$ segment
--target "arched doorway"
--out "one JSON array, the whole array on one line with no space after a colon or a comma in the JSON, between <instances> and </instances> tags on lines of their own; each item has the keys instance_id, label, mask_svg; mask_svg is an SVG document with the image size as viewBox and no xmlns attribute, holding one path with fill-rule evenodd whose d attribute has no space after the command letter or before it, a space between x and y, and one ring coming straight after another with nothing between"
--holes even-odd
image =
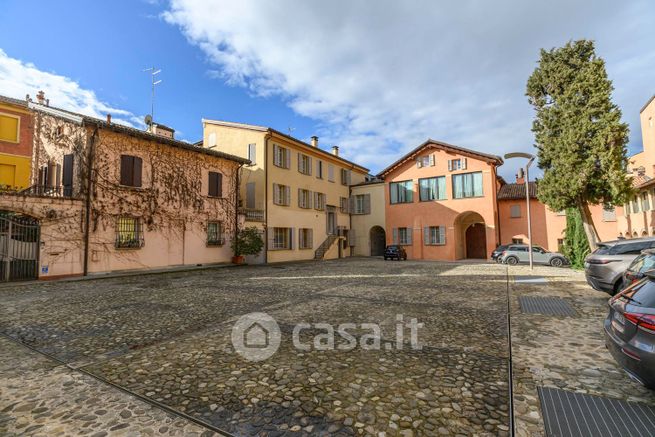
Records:
<instances>
[{"instance_id":1,"label":"arched doorway","mask_svg":"<svg viewBox=\"0 0 655 437\"><path fill-rule=\"evenodd\" d=\"M488 255L487 250L486 225L482 216L476 212L470 211L459 214L455 220L456 259L487 259Z\"/></svg>"},{"instance_id":2,"label":"arched doorway","mask_svg":"<svg viewBox=\"0 0 655 437\"><path fill-rule=\"evenodd\" d=\"M385 231L382 227L378 226L373 226L370 230L369 236L370 238L370 256L383 256L386 245L386 235Z\"/></svg>"},{"instance_id":3,"label":"arched doorway","mask_svg":"<svg viewBox=\"0 0 655 437\"><path fill-rule=\"evenodd\" d=\"M38 266L40 231L38 220L32 217L11 211L0 211L0 282L37 279L38 275Z\"/></svg>"}]
</instances>

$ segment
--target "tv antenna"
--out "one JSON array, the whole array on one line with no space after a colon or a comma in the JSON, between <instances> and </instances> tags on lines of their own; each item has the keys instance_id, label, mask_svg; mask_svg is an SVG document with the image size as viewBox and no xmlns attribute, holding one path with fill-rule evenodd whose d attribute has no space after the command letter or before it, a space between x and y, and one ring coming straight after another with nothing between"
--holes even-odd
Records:
<instances>
[{"instance_id":1,"label":"tv antenna","mask_svg":"<svg viewBox=\"0 0 655 437\"><path fill-rule=\"evenodd\" d=\"M161 83L163 80L156 80L155 76L161 72L162 70L155 67L151 67L143 70L142 69L143 73L147 71L151 73L151 110L150 117L151 123L154 118L154 110L155 90L155 86Z\"/></svg>"},{"instance_id":2,"label":"tv antenna","mask_svg":"<svg viewBox=\"0 0 655 437\"><path fill-rule=\"evenodd\" d=\"M288 130L288 135L291 136L292 136L293 131L297 130L296 129L296 128L289 126L287 130Z\"/></svg>"}]
</instances>

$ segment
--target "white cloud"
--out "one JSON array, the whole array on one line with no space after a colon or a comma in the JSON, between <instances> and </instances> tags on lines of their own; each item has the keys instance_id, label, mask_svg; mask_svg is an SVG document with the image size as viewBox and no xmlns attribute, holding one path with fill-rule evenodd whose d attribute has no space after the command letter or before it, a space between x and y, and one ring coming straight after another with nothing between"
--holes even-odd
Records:
<instances>
[{"instance_id":1,"label":"white cloud","mask_svg":"<svg viewBox=\"0 0 655 437\"><path fill-rule=\"evenodd\" d=\"M524 95L525 83L539 56L539 49L562 45L569 39L590 38L597 40L599 53L608 60L608 69L617 89L616 100L623 107L625 119L632 123L633 141L639 140L638 109L653 91L646 71L655 71L653 23L655 14L648 1L627 3L607 0L583 2L564 0L544 2L462 0L458 2L396 1L355 2L347 0L333 0L328 2L280 0L274 2L214 0L173 0L163 16L166 21L180 27L190 42L201 48L213 65L211 74L233 85L245 87L256 95L279 95L299 114L319 120L321 140L339 144L345 156L378 170L429 137L500 155L511 150L530 150L533 138L530 129L533 114ZM513 170L507 167L503 172L510 177Z\"/></svg>"},{"instance_id":2,"label":"white cloud","mask_svg":"<svg viewBox=\"0 0 655 437\"><path fill-rule=\"evenodd\" d=\"M106 103L101 101L93 91L82 88L78 83L68 77L40 70L33 64L9 57L4 51L0 48L0 94L23 100L28 93L34 101L38 91L43 90L53 106L94 117L104 119L107 113L112 114L112 121L130 126L138 126L142 124L141 120L129 111L113 107Z\"/></svg>"}]
</instances>

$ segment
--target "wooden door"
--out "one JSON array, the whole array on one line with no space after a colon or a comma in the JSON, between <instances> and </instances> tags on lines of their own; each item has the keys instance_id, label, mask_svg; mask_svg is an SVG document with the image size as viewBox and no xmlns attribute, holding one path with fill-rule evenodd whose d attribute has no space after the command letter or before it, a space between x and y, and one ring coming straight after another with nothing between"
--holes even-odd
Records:
<instances>
[{"instance_id":1,"label":"wooden door","mask_svg":"<svg viewBox=\"0 0 655 437\"><path fill-rule=\"evenodd\" d=\"M468 227L466 231L466 258L485 259L487 258L485 225L481 223L477 223Z\"/></svg>"}]
</instances>

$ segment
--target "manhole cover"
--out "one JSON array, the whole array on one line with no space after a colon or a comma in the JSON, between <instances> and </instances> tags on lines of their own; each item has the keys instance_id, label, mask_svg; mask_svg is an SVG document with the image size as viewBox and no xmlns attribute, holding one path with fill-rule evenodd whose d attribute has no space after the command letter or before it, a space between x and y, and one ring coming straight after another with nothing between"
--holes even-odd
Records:
<instances>
[{"instance_id":1,"label":"manhole cover","mask_svg":"<svg viewBox=\"0 0 655 437\"><path fill-rule=\"evenodd\" d=\"M521 311L524 313L549 315L560 316L576 316L576 311L572 308L568 302L560 298L546 297L520 296L519 300Z\"/></svg>"},{"instance_id":2,"label":"manhole cover","mask_svg":"<svg viewBox=\"0 0 655 437\"><path fill-rule=\"evenodd\" d=\"M538 392L542 408L545 428L547 436L568 437L579 437L652 436L655 429L655 408L647 405L551 388L538 387Z\"/></svg>"}]
</instances>

